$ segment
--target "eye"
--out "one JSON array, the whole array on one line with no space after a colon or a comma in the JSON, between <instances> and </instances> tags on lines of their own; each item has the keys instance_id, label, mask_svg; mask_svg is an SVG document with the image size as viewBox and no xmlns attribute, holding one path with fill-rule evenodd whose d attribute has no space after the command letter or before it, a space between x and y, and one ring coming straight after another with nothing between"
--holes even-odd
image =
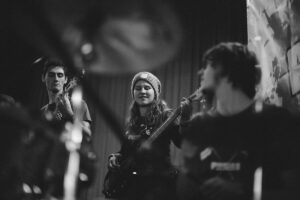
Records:
<instances>
[{"instance_id":1,"label":"eye","mask_svg":"<svg viewBox=\"0 0 300 200\"><path fill-rule=\"evenodd\" d=\"M61 78L65 75L62 73L58 73L58 77Z\"/></svg>"},{"instance_id":2,"label":"eye","mask_svg":"<svg viewBox=\"0 0 300 200\"><path fill-rule=\"evenodd\" d=\"M49 77L54 77L55 75L55 73L50 72L46 75Z\"/></svg>"},{"instance_id":3,"label":"eye","mask_svg":"<svg viewBox=\"0 0 300 200\"><path fill-rule=\"evenodd\" d=\"M141 90L141 86L137 86L136 85L135 90L140 91Z\"/></svg>"},{"instance_id":4,"label":"eye","mask_svg":"<svg viewBox=\"0 0 300 200\"><path fill-rule=\"evenodd\" d=\"M146 90L150 90L152 88L149 86L145 86L144 89Z\"/></svg>"}]
</instances>

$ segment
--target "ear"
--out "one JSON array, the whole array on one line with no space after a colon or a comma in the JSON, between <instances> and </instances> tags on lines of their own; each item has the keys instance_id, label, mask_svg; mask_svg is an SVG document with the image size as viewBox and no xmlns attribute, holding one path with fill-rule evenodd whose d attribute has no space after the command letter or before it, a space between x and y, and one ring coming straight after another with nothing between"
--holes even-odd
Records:
<instances>
[{"instance_id":1,"label":"ear","mask_svg":"<svg viewBox=\"0 0 300 200\"><path fill-rule=\"evenodd\" d=\"M228 84L232 86L233 86L232 80L231 82L227 76L223 76L225 77L220 77L220 81L224 81L223 82Z\"/></svg>"},{"instance_id":2,"label":"ear","mask_svg":"<svg viewBox=\"0 0 300 200\"><path fill-rule=\"evenodd\" d=\"M216 82L219 83L224 79L222 78L226 78L225 77L223 74L221 67L218 67L214 68L215 73L214 76Z\"/></svg>"}]
</instances>

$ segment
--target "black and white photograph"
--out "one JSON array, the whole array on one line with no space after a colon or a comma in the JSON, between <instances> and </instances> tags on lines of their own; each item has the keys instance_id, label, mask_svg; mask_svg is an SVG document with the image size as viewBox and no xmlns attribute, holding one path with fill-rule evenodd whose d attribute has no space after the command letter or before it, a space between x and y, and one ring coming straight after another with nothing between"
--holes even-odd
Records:
<instances>
[{"instance_id":1,"label":"black and white photograph","mask_svg":"<svg viewBox=\"0 0 300 200\"><path fill-rule=\"evenodd\" d=\"M300 0L86 0L2 0L0 4L0 111L0 200L300 200Z\"/></svg>"}]
</instances>

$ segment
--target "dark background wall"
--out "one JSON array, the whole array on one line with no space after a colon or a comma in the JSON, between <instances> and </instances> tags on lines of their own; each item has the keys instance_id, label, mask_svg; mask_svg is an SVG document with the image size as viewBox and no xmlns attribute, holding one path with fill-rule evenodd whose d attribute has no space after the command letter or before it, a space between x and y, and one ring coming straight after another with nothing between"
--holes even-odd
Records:
<instances>
[{"instance_id":1,"label":"dark background wall","mask_svg":"<svg viewBox=\"0 0 300 200\"><path fill-rule=\"evenodd\" d=\"M190 94L199 86L199 81L197 76L197 72L201 67L201 57L204 51L213 45L222 41L238 41L243 43L247 42L246 0L217 0L197 1L197 4L190 0L182 1L177 0L174 4L179 14L185 35L185 40L177 56L162 67L152 71L162 81L162 98L166 100L171 108L175 108L178 106L181 98ZM35 66L31 64L35 59L43 55L25 41L9 27L9 8L5 13L8 17L0 28L1 31L0 42L1 57L0 62L0 93L6 93L12 96L24 105L39 108L47 101L47 98L44 87L40 80L40 66ZM91 188L86 191L82 198L95 199L103 198L102 192L102 184L104 176L107 170L107 157L109 154L119 150L120 145L118 140L114 136L111 129L104 121L94 104L86 97L92 115L93 123L93 139L95 150L98 156L97 169L94 182ZM112 76L96 75L89 75L88 79L91 81L95 93L105 100L106 104L113 110L123 125L128 110L128 106L131 100L129 87L133 74ZM179 151L172 146L172 159L175 165L180 166ZM195 112L200 105L195 104Z\"/></svg>"}]
</instances>

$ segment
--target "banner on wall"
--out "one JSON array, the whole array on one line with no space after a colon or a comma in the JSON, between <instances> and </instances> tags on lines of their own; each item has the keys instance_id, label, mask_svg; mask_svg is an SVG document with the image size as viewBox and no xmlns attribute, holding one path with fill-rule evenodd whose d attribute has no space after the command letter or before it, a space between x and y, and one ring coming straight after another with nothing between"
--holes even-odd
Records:
<instances>
[{"instance_id":1,"label":"banner on wall","mask_svg":"<svg viewBox=\"0 0 300 200\"><path fill-rule=\"evenodd\" d=\"M293 111L300 111L300 0L248 0L247 3L248 39L248 44L251 49L255 51L260 61L261 68L263 73L262 78L262 86L260 91L261 95L267 102L281 106L283 106Z\"/></svg>"}]
</instances>

